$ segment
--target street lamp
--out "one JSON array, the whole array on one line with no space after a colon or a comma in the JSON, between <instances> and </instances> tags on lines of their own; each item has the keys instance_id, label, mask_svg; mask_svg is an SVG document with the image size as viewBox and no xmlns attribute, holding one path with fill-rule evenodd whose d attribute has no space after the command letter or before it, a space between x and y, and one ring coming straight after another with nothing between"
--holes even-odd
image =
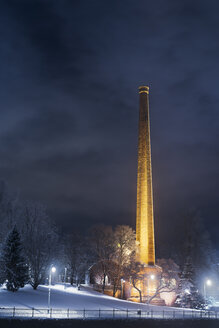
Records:
<instances>
[{"instance_id":1,"label":"street lamp","mask_svg":"<svg viewBox=\"0 0 219 328\"><path fill-rule=\"evenodd\" d=\"M124 279L121 279L121 296L120 296L122 300L123 298L124 290L124 286L122 285L126 282L125 281Z\"/></svg>"},{"instance_id":2,"label":"street lamp","mask_svg":"<svg viewBox=\"0 0 219 328\"><path fill-rule=\"evenodd\" d=\"M52 273L55 273L56 272L56 268L53 266L51 266L49 273L49 284L48 299L48 311L49 313L50 307L51 291L51 287Z\"/></svg>"},{"instance_id":3,"label":"street lamp","mask_svg":"<svg viewBox=\"0 0 219 328\"><path fill-rule=\"evenodd\" d=\"M208 280L204 281L204 294L205 300L207 297L206 286L211 286L212 285L212 281L210 279L206 279Z\"/></svg>"},{"instance_id":4,"label":"street lamp","mask_svg":"<svg viewBox=\"0 0 219 328\"><path fill-rule=\"evenodd\" d=\"M208 279L206 282L207 286L211 286L212 284L211 280Z\"/></svg>"},{"instance_id":5,"label":"street lamp","mask_svg":"<svg viewBox=\"0 0 219 328\"><path fill-rule=\"evenodd\" d=\"M67 271L67 267L65 267L64 281L64 289L66 289L66 281Z\"/></svg>"},{"instance_id":6,"label":"street lamp","mask_svg":"<svg viewBox=\"0 0 219 328\"><path fill-rule=\"evenodd\" d=\"M147 299L149 305L149 299L150 301L149 294L149 279L154 280L155 279L155 275L153 274L149 275L147 277L147 293L148 301Z\"/></svg>"}]
</instances>

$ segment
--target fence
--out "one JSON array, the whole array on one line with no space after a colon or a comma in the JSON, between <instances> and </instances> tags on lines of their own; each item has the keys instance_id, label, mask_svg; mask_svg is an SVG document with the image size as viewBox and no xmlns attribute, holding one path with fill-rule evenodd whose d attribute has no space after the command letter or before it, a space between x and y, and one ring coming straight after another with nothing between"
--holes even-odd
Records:
<instances>
[{"instance_id":1,"label":"fence","mask_svg":"<svg viewBox=\"0 0 219 328\"><path fill-rule=\"evenodd\" d=\"M36 318L71 319L125 319L129 318L132 319L142 319L140 318L149 319L205 319L219 319L219 312L213 311L188 310L176 309L172 309L160 311L156 311L150 310L151 311L133 310L115 310L117 309L107 310L100 309L98 310L88 310L58 309L52 308L49 310L45 308L40 309L32 308L14 308L0 308L0 317L17 318Z\"/></svg>"}]
</instances>

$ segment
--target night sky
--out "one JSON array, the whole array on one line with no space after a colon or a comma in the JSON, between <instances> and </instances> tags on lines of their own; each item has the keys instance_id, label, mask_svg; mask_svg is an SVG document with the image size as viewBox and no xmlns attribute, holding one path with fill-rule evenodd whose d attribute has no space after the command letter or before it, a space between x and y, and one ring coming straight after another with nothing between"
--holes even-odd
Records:
<instances>
[{"instance_id":1,"label":"night sky","mask_svg":"<svg viewBox=\"0 0 219 328\"><path fill-rule=\"evenodd\" d=\"M47 206L50 214L64 231L72 231L85 228L100 222L111 225L124 224L135 226L138 114L138 85L145 84L150 85L150 108L156 237L160 245L174 240L175 231L180 231L185 214L193 208L199 209L211 234L215 246L218 246L219 212L218 196L219 178L219 1L137 0L99 0L75 1L71 0L13 1L8 0L0 2L0 179L5 179L13 190L19 190L21 199L29 199L42 202Z\"/></svg>"}]
</instances>

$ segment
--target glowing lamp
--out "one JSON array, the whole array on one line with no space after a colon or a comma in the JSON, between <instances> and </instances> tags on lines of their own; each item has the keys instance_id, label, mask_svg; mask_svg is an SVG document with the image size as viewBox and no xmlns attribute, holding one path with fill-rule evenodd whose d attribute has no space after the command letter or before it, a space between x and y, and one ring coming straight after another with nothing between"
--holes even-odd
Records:
<instances>
[{"instance_id":1,"label":"glowing lamp","mask_svg":"<svg viewBox=\"0 0 219 328\"><path fill-rule=\"evenodd\" d=\"M209 278L206 282L207 286L211 286L212 284L212 282Z\"/></svg>"}]
</instances>

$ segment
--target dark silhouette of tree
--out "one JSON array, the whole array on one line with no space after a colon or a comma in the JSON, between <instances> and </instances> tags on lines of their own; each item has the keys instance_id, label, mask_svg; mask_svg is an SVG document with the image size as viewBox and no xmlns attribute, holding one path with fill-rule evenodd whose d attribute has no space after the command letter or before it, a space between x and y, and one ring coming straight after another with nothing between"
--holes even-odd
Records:
<instances>
[{"instance_id":1,"label":"dark silhouette of tree","mask_svg":"<svg viewBox=\"0 0 219 328\"><path fill-rule=\"evenodd\" d=\"M100 265L103 277L102 284L102 292L104 293L106 282L106 277L108 273L109 261L113 260L114 252L114 246L113 231L111 226L99 225L92 227L89 234L90 236L90 243L93 250L95 259L96 259L96 263Z\"/></svg>"},{"instance_id":2,"label":"dark silhouette of tree","mask_svg":"<svg viewBox=\"0 0 219 328\"><path fill-rule=\"evenodd\" d=\"M177 306L184 307L200 309L205 307L205 301L203 297L199 291L197 284L197 275L199 267L196 268L197 271L195 271L195 267L194 265L195 261L194 257L194 253L198 251L194 249L194 246L192 238L192 234L188 234L186 245L187 246L186 250L185 261L182 272L181 272L180 276L179 289L179 293L176 302Z\"/></svg>"},{"instance_id":3,"label":"dark silhouette of tree","mask_svg":"<svg viewBox=\"0 0 219 328\"><path fill-rule=\"evenodd\" d=\"M8 235L3 248L2 260L3 268L5 276L7 289L14 292L18 290L20 287L24 287L25 283L27 283L28 277L28 268L27 264L23 255L23 249L19 232L17 230L16 225Z\"/></svg>"},{"instance_id":4,"label":"dark silhouette of tree","mask_svg":"<svg viewBox=\"0 0 219 328\"><path fill-rule=\"evenodd\" d=\"M209 233L205 227L203 219L198 211L193 211L187 216L186 220L185 240L183 247L181 265L184 271L185 267L185 262L188 262L188 257L190 258L189 261L191 262L193 269L192 278L199 288L200 290L203 279L207 277L213 273L216 261L215 251L212 246Z\"/></svg>"},{"instance_id":5,"label":"dark silhouette of tree","mask_svg":"<svg viewBox=\"0 0 219 328\"><path fill-rule=\"evenodd\" d=\"M124 276L126 279L126 280L130 281L133 287L137 290L139 294L139 299L141 303L142 301L142 283L145 278L144 271L144 266L142 263L135 261L135 257L133 256L131 260L129 265L125 268L125 272Z\"/></svg>"},{"instance_id":6,"label":"dark silhouette of tree","mask_svg":"<svg viewBox=\"0 0 219 328\"><path fill-rule=\"evenodd\" d=\"M77 285L80 285L84 279L85 278L85 274L88 269L92 265L93 261L92 253L90 249L86 238L77 232L77 233L66 236L66 238L64 244L65 263L67 264L68 272L68 276L70 276L70 282L72 286L75 281Z\"/></svg>"},{"instance_id":7,"label":"dark silhouette of tree","mask_svg":"<svg viewBox=\"0 0 219 328\"><path fill-rule=\"evenodd\" d=\"M21 228L25 250L25 254L27 258L29 268L30 276L30 284L32 285L33 289L37 289L38 285L45 282L46 274L50 265L58 255L58 236L56 232L56 228L50 220L46 213L45 207L38 203L30 202L26 202L23 206L23 213L22 217Z\"/></svg>"},{"instance_id":8,"label":"dark silhouette of tree","mask_svg":"<svg viewBox=\"0 0 219 328\"><path fill-rule=\"evenodd\" d=\"M0 181L0 222L1 226L0 235L0 243L3 243L6 235L7 235L9 231L11 231L18 220L16 219L20 218L20 214L21 210L18 197L18 194L11 191L5 181Z\"/></svg>"}]
</instances>

